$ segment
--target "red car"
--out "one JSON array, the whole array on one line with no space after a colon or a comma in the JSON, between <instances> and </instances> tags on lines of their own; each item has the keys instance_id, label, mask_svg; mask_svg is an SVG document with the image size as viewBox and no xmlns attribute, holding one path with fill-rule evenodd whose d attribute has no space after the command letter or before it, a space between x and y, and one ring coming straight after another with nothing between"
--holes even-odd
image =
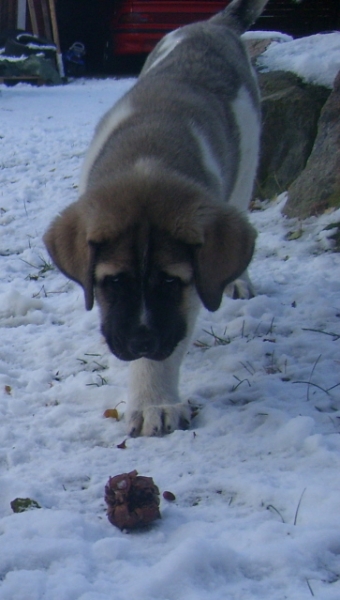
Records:
<instances>
[{"instance_id":1,"label":"red car","mask_svg":"<svg viewBox=\"0 0 340 600\"><path fill-rule=\"evenodd\" d=\"M181 26L197 21L208 19L229 4L231 0L180 1L176 0L161 1L157 0L118 0L114 3L110 21L110 33L111 51L114 56L145 54L149 53L160 39L167 33Z\"/></svg>"},{"instance_id":2,"label":"red car","mask_svg":"<svg viewBox=\"0 0 340 600\"><path fill-rule=\"evenodd\" d=\"M114 67L127 64L124 60L130 57L136 58L138 56L143 60L165 34L184 25L208 19L229 4L232 0L118 0L111 3L112 7L109 18L109 36L105 56L105 65Z\"/></svg>"},{"instance_id":3,"label":"red car","mask_svg":"<svg viewBox=\"0 0 340 600\"><path fill-rule=\"evenodd\" d=\"M106 57L108 61L113 58L113 63L118 58L140 55L145 57L165 34L183 25L208 18L227 6L231 0L208 0L202 1L184 0L109 0L109 12L107 26L109 30ZM294 36L305 35L336 28L339 24L339 0L304 0L300 2L293 0L270 0L263 13L255 25L256 29L273 30L287 32Z\"/></svg>"}]
</instances>

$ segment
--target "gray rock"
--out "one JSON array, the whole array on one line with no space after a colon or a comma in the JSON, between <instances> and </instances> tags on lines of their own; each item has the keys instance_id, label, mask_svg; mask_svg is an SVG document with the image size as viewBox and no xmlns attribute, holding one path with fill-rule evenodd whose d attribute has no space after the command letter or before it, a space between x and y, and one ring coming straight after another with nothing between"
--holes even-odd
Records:
<instances>
[{"instance_id":1,"label":"gray rock","mask_svg":"<svg viewBox=\"0 0 340 600\"><path fill-rule=\"evenodd\" d=\"M247 49L248 54L253 64L256 66L256 60L268 47L275 39L274 37L270 37L262 39L244 39L244 43Z\"/></svg>"},{"instance_id":2,"label":"gray rock","mask_svg":"<svg viewBox=\"0 0 340 600\"><path fill-rule=\"evenodd\" d=\"M272 198L276 195L286 190L304 169L313 146L317 132L317 124L321 110L330 93L330 89L320 86L306 83L300 78L292 73L281 71L258 73L259 82L262 98L262 115L263 127L261 145L260 160L254 193L254 197L262 199Z\"/></svg>"},{"instance_id":3,"label":"gray rock","mask_svg":"<svg viewBox=\"0 0 340 600\"><path fill-rule=\"evenodd\" d=\"M328 208L335 207L340 207L340 71L334 82L334 88L322 110L318 125L317 136L305 169L288 189L288 199L283 213L290 217L298 217L303 218L321 213Z\"/></svg>"}]
</instances>

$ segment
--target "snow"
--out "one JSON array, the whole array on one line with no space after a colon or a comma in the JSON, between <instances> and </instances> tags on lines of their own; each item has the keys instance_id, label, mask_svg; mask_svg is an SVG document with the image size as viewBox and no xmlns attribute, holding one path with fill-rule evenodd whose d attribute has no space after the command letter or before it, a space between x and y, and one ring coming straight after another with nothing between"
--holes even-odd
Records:
<instances>
[{"instance_id":1,"label":"snow","mask_svg":"<svg viewBox=\"0 0 340 600\"><path fill-rule=\"evenodd\" d=\"M264 40L275 41L281 43L293 40L293 37L285 33L275 31L265 30L267 31L250 30L241 35L243 40Z\"/></svg>"},{"instance_id":2,"label":"snow","mask_svg":"<svg viewBox=\"0 0 340 600\"><path fill-rule=\"evenodd\" d=\"M274 41L261 56L258 61L258 65L265 70L286 70L294 72L306 81L310 83L322 85L332 88L334 80L340 69L340 32L336 31L332 33L322 33L302 38L287 40L283 38L279 38Z\"/></svg>"},{"instance_id":3,"label":"snow","mask_svg":"<svg viewBox=\"0 0 340 600\"><path fill-rule=\"evenodd\" d=\"M248 301L225 298L220 310L212 314L202 310L183 369L181 387L183 397L199 403L202 408L189 431L177 431L163 438L127 438L125 450L116 446L126 438L124 420L103 419L104 409L116 407L123 414L127 383L127 365L110 355L100 335L98 309L86 313L81 289L52 268L41 238L47 226L60 209L76 199L79 170L96 122L106 109L133 84L133 79L76 81L61 87L0 86L1 187L0 192L0 471L0 600L55 600L222 600L304 600L314 596L323 600L340 599L340 368L340 254L332 251L335 228L340 221L340 210L300 222L282 217L285 193L249 216L259 232L256 252L250 271L258 296ZM152 478L162 491L169 490L177 496L172 504L161 498L162 518L147 530L128 534L115 528L107 521L103 490L109 477L132 469ZM273 43L271 59L263 58L268 68L283 68L279 57L290 56L289 68L306 70L306 78L333 73L339 33L280 43L277 59ZM35 499L42 508L14 514L9 503L18 497ZM323 46L319 62L317 44Z\"/></svg>"}]
</instances>

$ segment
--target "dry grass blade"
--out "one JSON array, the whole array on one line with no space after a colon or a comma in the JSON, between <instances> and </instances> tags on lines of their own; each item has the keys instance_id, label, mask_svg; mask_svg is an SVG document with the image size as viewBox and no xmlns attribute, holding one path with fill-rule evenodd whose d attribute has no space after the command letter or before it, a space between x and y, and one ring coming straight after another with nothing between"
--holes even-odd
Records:
<instances>
[{"instance_id":1,"label":"dry grass blade","mask_svg":"<svg viewBox=\"0 0 340 600\"><path fill-rule=\"evenodd\" d=\"M235 375L232 376L238 381L238 384L234 385L231 390L232 392L236 391L241 384L245 382L248 383L248 386L251 387L251 385L248 379L247 378L243 379L242 380Z\"/></svg>"},{"instance_id":2,"label":"dry grass blade","mask_svg":"<svg viewBox=\"0 0 340 600\"><path fill-rule=\"evenodd\" d=\"M306 579L306 582L310 592L313 597L315 596L315 595L312 589L308 579Z\"/></svg>"},{"instance_id":3,"label":"dry grass blade","mask_svg":"<svg viewBox=\"0 0 340 600\"><path fill-rule=\"evenodd\" d=\"M329 332L317 329L309 328L302 328L303 331L308 331L317 333L321 333L325 335L328 335L333 337L333 341L338 341L336 340L340 339L340 334L335 333L333 332Z\"/></svg>"},{"instance_id":4,"label":"dry grass blade","mask_svg":"<svg viewBox=\"0 0 340 600\"><path fill-rule=\"evenodd\" d=\"M268 511L269 510L274 511L280 518L283 524L285 521L281 513L271 504L270 504L266 507Z\"/></svg>"},{"instance_id":5,"label":"dry grass blade","mask_svg":"<svg viewBox=\"0 0 340 600\"><path fill-rule=\"evenodd\" d=\"M309 392L310 394L310 387L317 387L328 395L329 395L328 390L326 390L320 386L316 384L311 381L312 378L317 365L322 355L320 354L316 360L312 368L310 376L308 381L296 381L292 383L296 384L298 383L303 384L307 384L307 401L311 400L310 399Z\"/></svg>"},{"instance_id":6,"label":"dry grass blade","mask_svg":"<svg viewBox=\"0 0 340 600\"><path fill-rule=\"evenodd\" d=\"M306 489L305 487L300 497L295 514L294 522L294 526L296 526L297 522L298 515L300 507L302 500L303 497L306 491Z\"/></svg>"}]
</instances>

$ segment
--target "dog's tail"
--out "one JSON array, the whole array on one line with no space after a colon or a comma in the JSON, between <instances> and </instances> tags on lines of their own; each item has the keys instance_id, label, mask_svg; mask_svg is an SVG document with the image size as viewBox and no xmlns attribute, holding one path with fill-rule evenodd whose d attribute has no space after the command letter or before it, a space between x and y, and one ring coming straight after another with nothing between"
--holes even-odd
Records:
<instances>
[{"instance_id":1,"label":"dog's tail","mask_svg":"<svg viewBox=\"0 0 340 600\"><path fill-rule=\"evenodd\" d=\"M210 19L212 23L228 26L239 34L243 33L249 29L251 25L255 22L262 12L268 0L233 0L225 9Z\"/></svg>"}]
</instances>

